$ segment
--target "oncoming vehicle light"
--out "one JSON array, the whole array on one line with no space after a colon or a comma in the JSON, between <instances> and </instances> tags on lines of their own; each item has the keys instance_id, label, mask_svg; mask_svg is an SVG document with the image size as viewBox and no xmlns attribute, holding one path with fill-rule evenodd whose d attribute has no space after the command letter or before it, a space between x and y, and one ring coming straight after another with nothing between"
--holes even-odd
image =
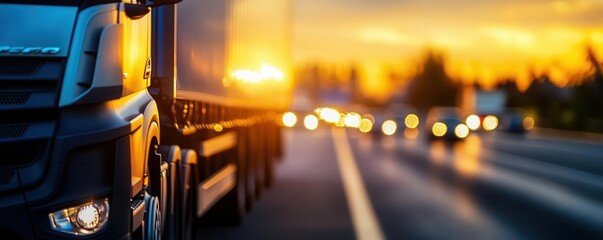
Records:
<instances>
[{"instance_id":1,"label":"oncoming vehicle light","mask_svg":"<svg viewBox=\"0 0 603 240\"><path fill-rule=\"evenodd\" d=\"M441 122L437 122L433 124L432 128L432 132L434 136L441 137L445 135L448 130L447 125Z\"/></svg>"},{"instance_id":2,"label":"oncoming vehicle light","mask_svg":"<svg viewBox=\"0 0 603 240\"><path fill-rule=\"evenodd\" d=\"M105 198L77 206L63 209L49 214L49 217L52 228L54 230L75 235L88 235L96 233L106 225L109 214L109 205L108 198Z\"/></svg>"},{"instance_id":3,"label":"oncoming vehicle light","mask_svg":"<svg viewBox=\"0 0 603 240\"><path fill-rule=\"evenodd\" d=\"M362 118L360 121L359 128L358 126L359 131L363 133L367 133L371 131L373 127L373 123L370 119L366 118Z\"/></svg>"},{"instance_id":4,"label":"oncoming vehicle light","mask_svg":"<svg viewBox=\"0 0 603 240\"><path fill-rule=\"evenodd\" d=\"M533 129L535 125L535 122L533 118L531 117L528 117L524 118L523 122L523 126L525 130L529 130L528 131Z\"/></svg>"},{"instance_id":5,"label":"oncoming vehicle light","mask_svg":"<svg viewBox=\"0 0 603 240\"><path fill-rule=\"evenodd\" d=\"M492 115L489 115L485 117L483 121L483 126L484 130L489 131L495 130L498 126L498 119L496 116Z\"/></svg>"},{"instance_id":6,"label":"oncoming vehicle light","mask_svg":"<svg viewBox=\"0 0 603 240\"><path fill-rule=\"evenodd\" d=\"M344 127L346 126L345 119L346 115L342 113L340 113L340 115L338 116L340 116L338 121L336 123L335 121L335 126L338 127Z\"/></svg>"},{"instance_id":7,"label":"oncoming vehicle light","mask_svg":"<svg viewBox=\"0 0 603 240\"><path fill-rule=\"evenodd\" d=\"M382 125L382 132L386 135L392 135L396 132L397 126L396 122L395 122L391 120L386 120Z\"/></svg>"},{"instance_id":8,"label":"oncoming vehicle light","mask_svg":"<svg viewBox=\"0 0 603 240\"><path fill-rule=\"evenodd\" d=\"M338 123L340 119L340 114L337 110L330 108L321 108L318 113L320 117L320 118L329 123Z\"/></svg>"},{"instance_id":9,"label":"oncoming vehicle light","mask_svg":"<svg viewBox=\"0 0 603 240\"><path fill-rule=\"evenodd\" d=\"M297 118L295 114L291 112L287 112L283 115L282 119L282 123L283 121L284 126L289 127L294 127L297 122Z\"/></svg>"},{"instance_id":10,"label":"oncoming vehicle light","mask_svg":"<svg viewBox=\"0 0 603 240\"><path fill-rule=\"evenodd\" d=\"M315 130L318 126L318 119L315 115L311 114L306 116L305 115L304 121L304 125L306 129L311 130Z\"/></svg>"},{"instance_id":11,"label":"oncoming vehicle light","mask_svg":"<svg viewBox=\"0 0 603 240\"><path fill-rule=\"evenodd\" d=\"M473 130L477 130L480 126L480 119L477 115L473 114L471 115L469 115L466 119L466 124L469 129Z\"/></svg>"},{"instance_id":12,"label":"oncoming vehicle light","mask_svg":"<svg viewBox=\"0 0 603 240\"><path fill-rule=\"evenodd\" d=\"M408 114L405 119L405 124L407 128L409 128L413 129L418 127L419 123L419 119L417 115L413 114Z\"/></svg>"},{"instance_id":13,"label":"oncoming vehicle light","mask_svg":"<svg viewBox=\"0 0 603 240\"><path fill-rule=\"evenodd\" d=\"M351 112L351 113L346 114L346 115L344 118L344 122L346 126L346 127L357 128L359 127L360 123L361 117L359 114Z\"/></svg>"},{"instance_id":14,"label":"oncoming vehicle light","mask_svg":"<svg viewBox=\"0 0 603 240\"><path fill-rule=\"evenodd\" d=\"M458 124L455 128L455 135L459 138L466 138L469 134L469 129L467 125L463 124Z\"/></svg>"}]
</instances>

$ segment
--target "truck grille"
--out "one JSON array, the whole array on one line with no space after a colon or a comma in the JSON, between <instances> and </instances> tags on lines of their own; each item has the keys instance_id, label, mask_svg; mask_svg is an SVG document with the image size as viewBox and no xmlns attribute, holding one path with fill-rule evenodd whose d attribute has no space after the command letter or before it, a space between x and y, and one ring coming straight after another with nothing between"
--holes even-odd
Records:
<instances>
[{"instance_id":1,"label":"truck grille","mask_svg":"<svg viewBox=\"0 0 603 240\"><path fill-rule=\"evenodd\" d=\"M6 59L0 59L0 75L27 75L32 74L38 70L42 66L43 62L38 60L28 60Z\"/></svg>"},{"instance_id":2,"label":"truck grille","mask_svg":"<svg viewBox=\"0 0 603 240\"><path fill-rule=\"evenodd\" d=\"M16 172L16 170L14 169L0 169L0 185L6 184L10 183Z\"/></svg>"},{"instance_id":3,"label":"truck grille","mask_svg":"<svg viewBox=\"0 0 603 240\"><path fill-rule=\"evenodd\" d=\"M65 58L36 57L10 56L8 57L0 57L0 182L10 182L13 177L15 170L36 161L42 161L47 158L50 144L58 115L58 93L66 62Z\"/></svg>"},{"instance_id":4,"label":"truck grille","mask_svg":"<svg viewBox=\"0 0 603 240\"><path fill-rule=\"evenodd\" d=\"M60 58L38 58L8 57L0 58L0 111L5 110L34 109L40 109L56 107L58 99L58 86L62 78L66 61Z\"/></svg>"},{"instance_id":5,"label":"truck grille","mask_svg":"<svg viewBox=\"0 0 603 240\"><path fill-rule=\"evenodd\" d=\"M34 140L34 141L30 141L11 143L0 143L0 170L4 170L7 168L17 167L21 166L26 165L38 159L44 155L49 140Z\"/></svg>"},{"instance_id":6,"label":"truck grille","mask_svg":"<svg viewBox=\"0 0 603 240\"><path fill-rule=\"evenodd\" d=\"M0 124L0 139L9 138L17 138L23 136L23 135L27 130L29 128L29 124L25 123L18 123L16 124Z\"/></svg>"},{"instance_id":7,"label":"truck grille","mask_svg":"<svg viewBox=\"0 0 603 240\"><path fill-rule=\"evenodd\" d=\"M0 105L5 105L24 104L29 99L32 94L32 91L0 91Z\"/></svg>"}]
</instances>

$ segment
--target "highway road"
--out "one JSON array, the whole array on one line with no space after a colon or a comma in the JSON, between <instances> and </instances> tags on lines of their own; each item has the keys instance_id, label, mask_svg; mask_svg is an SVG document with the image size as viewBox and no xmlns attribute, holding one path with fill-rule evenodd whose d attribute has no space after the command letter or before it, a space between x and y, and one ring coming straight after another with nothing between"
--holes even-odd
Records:
<instances>
[{"instance_id":1,"label":"highway road","mask_svg":"<svg viewBox=\"0 0 603 240\"><path fill-rule=\"evenodd\" d=\"M401 135L375 138L352 129L334 129L324 127L312 132L298 128L285 131L286 155L277 168L276 184L260 199L241 225L236 227L207 227L197 231L197 239L559 239L603 239L603 142L589 141L529 133L525 136L502 133L473 133L463 141L456 142L426 141L421 133L417 139L408 139Z\"/></svg>"}]
</instances>

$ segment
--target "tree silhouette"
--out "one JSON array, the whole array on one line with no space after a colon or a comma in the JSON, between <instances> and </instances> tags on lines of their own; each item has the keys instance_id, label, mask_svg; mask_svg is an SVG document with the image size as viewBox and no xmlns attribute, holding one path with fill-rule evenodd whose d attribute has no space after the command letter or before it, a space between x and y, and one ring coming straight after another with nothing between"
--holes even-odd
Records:
<instances>
[{"instance_id":1,"label":"tree silhouette","mask_svg":"<svg viewBox=\"0 0 603 240\"><path fill-rule=\"evenodd\" d=\"M459 93L460 87L452 81L450 77L446 73L444 66L444 59L441 55L431 51L427 53L426 57L417 75L410 81L407 97L407 102L412 105L417 109L421 111L426 111L435 106L453 106L457 105L457 97Z\"/></svg>"}]
</instances>

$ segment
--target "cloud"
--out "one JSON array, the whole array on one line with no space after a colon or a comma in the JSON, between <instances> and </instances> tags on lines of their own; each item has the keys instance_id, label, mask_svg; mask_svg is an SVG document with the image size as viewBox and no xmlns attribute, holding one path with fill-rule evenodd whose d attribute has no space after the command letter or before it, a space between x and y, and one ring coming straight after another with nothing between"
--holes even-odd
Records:
<instances>
[{"instance_id":1,"label":"cloud","mask_svg":"<svg viewBox=\"0 0 603 240\"><path fill-rule=\"evenodd\" d=\"M294 12L294 53L298 62L314 59L328 59L341 62L362 60L367 64L401 62L401 58L412 62L423 49L431 47L444 50L450 58L452 68L456 68L459 75L469 71L476 78L496 79L502 75L526 79L527 71L536 68L543 73L553 61L568 62L555 64L569 70L584 60L583 53L586 44L590 44L603 56L603 0L597 0L443 0L296 0Z\"/></svg>"},{"instance_id":2,"label":"cloud","mask_svg":"<svg viewBox=\"0 0 603 240\"><path fill-rule=\"evenodd\" d=\"M372 43L394 45L403 45L416 44L418 43L417 39L411 36L407 36L401 33L394 30L383 28L365 28L367 29L362 29L358 31L358 38L364 41Z\"/></svg>"}]
</instances>

